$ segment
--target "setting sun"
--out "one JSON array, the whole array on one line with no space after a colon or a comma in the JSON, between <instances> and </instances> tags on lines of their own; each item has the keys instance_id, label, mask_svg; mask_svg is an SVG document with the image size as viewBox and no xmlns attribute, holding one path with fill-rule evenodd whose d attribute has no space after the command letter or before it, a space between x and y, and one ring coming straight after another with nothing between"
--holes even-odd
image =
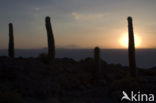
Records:
<instances>
[{"instance_id":1,"label":"setting sun","mask_svg":"<svg viewBox=\"0 0 156 103\"><path fill-rule=\"evenodd\" d=\"M119 42L122 47L127 48L128 46L128 34L126 34L122 36L121 37L119 41ZM134 39L135 37L135 47L139 48L141 45L141 38L137 35L135 33Z\"/></svg>"}]
</instances>

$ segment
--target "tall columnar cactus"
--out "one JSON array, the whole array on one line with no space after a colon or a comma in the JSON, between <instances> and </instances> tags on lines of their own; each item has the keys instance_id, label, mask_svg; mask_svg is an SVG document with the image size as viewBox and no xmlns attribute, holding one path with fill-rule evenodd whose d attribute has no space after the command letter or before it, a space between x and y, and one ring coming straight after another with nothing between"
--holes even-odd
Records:
<instances>
[{"instance_id":1,"label":"tall columnar cactus","mask_svg":"<svg viewBox=\"0 0 156 103\"><path fill-rule=\"evenodd\" d=\"M14 42L13 29L13 24L11 23L9 23L9 41L8 54L10 58L14 58Z\"/></svg>"},{"instance_id":2,"label":"tall columnar cactus","mask_svg":"<svg viewBox=\"0 0 156 103\"><path fill-rule=\"evenodd\" d=\"M51 24L50 19L50 18L48 15L45 20L46 24L45 23L47 32L48 44L48 55L50 60L53 61L54 61L55 57L55 45L53 33Z\"/></svg>"},{"instance_id":3,"label":"tall columnar cactus","mask_svg":"<svg viewBox=\"0 0 156 103\"><path fill-rule=\"evenodd\" d=\"M98 72L101 72L101 63L100 52L100 48L99 47L95 47L94 52L94 59L95 65L98 70Z\"/></svg>"},{"instance_id":4,"label":"tall columnar cactus","mask_svg":"<svg viewBox=\"0 0 156 103\"><path fill-rule=\"evenodd\" d=\"M132 77L136 77L137 73L136 75L136 67L135 52L135 43L134 39L133 26L132 17L128 17L128 25L129 39L129 45L128 49L129 59L129 64L130 74Z\"/></svg>"}]
</instances>

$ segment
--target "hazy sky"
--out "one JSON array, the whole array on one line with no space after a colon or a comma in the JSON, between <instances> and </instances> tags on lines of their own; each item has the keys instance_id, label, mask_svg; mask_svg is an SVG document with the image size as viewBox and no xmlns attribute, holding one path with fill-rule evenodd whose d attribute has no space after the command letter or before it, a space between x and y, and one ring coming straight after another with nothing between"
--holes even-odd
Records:
<instances>
[{"instance_id":1,"label":"hazy sky","mask_svg":"<svg viewBox=\"0 0 156 103\"><path fill-rule=\"evenodd\" d=\"M0 0L0 49L8 48L8 23L13 21L14 26L14 30L15 48L42 48L47 47L47 38L45 26L45 17L50 16L51 18L55 40L56 45L57 47L72 48L92 48L96 46L103 48L124 48L120 43L122 37L127 34L127 17L132 15L134 23L134 30L137 35L141 41L139 48L156 48L156 0Z\"/></svg>"}]
</instances>

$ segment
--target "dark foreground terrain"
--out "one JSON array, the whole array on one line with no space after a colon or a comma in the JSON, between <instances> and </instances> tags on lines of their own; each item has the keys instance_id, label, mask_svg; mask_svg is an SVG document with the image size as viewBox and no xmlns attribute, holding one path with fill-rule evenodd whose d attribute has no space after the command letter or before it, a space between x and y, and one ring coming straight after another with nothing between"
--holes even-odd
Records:
<instances>
[{"instance_id":1,"label":"dark foreground terrain","mask_svg":"<svg viewBox=\"0 0 156 103\"><path fill-rule=\"evenodd\" d=\"M156 68L142 69L138 68L138 74L137 78L133 78L129 76L128 67L124 67L119 64L108 64L104 61L102 61L100 70L95 66L92 58L87 58L83 60L78 61L74 61L73 59L68 58L56 59L55 63L49 63L46 57L43 56L38 58L22 58L10 59L6 57L0 57L0 103L120 103L122 95L123 97L122 91L126 91L128 93L131 91L144 93L149 94L147 93L152 93L152 94L156 93ZM130 103L127 101L121 101L124 103Z\"/></svg>"}]
</instances>

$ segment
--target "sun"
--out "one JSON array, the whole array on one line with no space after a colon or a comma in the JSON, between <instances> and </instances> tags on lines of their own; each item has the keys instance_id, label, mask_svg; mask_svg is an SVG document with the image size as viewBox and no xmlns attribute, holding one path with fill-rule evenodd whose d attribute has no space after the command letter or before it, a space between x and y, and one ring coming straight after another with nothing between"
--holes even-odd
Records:
<instances>
[{"instance_id":1,"label":"sun","mask_svg":"<svg viewBox=\"0 0 156 103\"><path fill-rule=\"evenodd\" d=\"M128 38L128 34L125 34L122 36L121 37L119 40L120 45L125 48L128 48L128 41L129 43ZM138 48L141 46L141 38L136 34L134 35L135 41L135 47Z\"/></svg>"}]
</instances>

